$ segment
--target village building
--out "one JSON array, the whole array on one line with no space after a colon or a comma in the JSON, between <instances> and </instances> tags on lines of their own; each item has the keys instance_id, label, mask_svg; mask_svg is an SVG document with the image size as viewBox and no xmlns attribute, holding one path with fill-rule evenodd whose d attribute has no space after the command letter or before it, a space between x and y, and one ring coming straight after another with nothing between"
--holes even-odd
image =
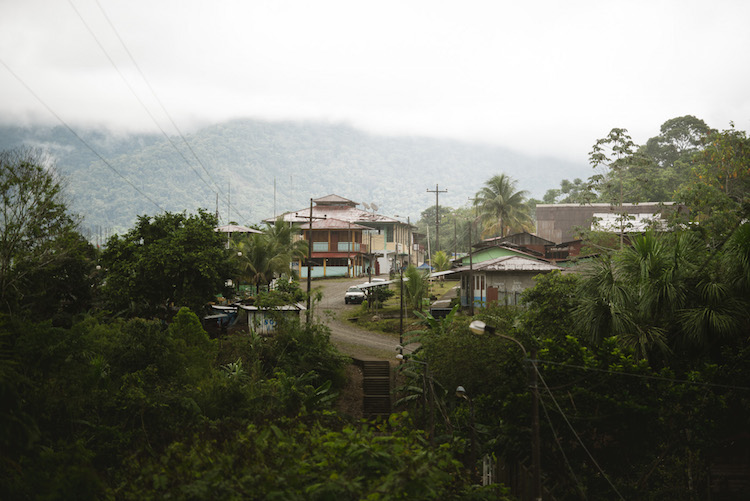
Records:
<instances>
[{"instance_id":1,"label":"village building","mask_svg":"<svg viewBox=\"0 0 750 501\"><path fill-rule=\"evenodd\" d=\"M282 214L279 218L292 224L301 231L299 238L313 238L311 277L378 275L396 270L411 263L417 265L424 261L424 248L414 243L413 226L395 218L358 208L360 203L332 194L312 200L311 206ZM299 272L306 277L307 262L297 264ZM272 224L276 218L269 218L264 221Z\"/></svg>"},{"instance_id":2,"label":"village building","mask_svg":"<svg viewBox=\"0 0 750 501\"><path fill-rule=\"evenodd\" d=\"M515 305L519 303L520 296L525 289L535 286L534 278L538 275L562 269L560 267L547 261L527 256L509 254L480 262L476 264L465 265L453 271L459 274L461 285L461 306L468 306L473 302L475 306L483 306L489 303L497 303Z\"/></svg>"},{"instance_id":3,"label":"village building","mask_svg":"<svg viewBox=\"0 0 750 501\"><path fill-rule=\"evenodd\" d=\"M536 236L558 244L573 241L579 237L582 230L593 230L620 233L622 223L624 232L641 232L654 225L662 226L670 212L685 210L683 206L670 202L645 202L636 204L632 203L626 203L621 206L605 203L581 204L538 204L535 209L537 222ZM626 214L626 218L621 217Z\"/></svg>"}]
</instances>

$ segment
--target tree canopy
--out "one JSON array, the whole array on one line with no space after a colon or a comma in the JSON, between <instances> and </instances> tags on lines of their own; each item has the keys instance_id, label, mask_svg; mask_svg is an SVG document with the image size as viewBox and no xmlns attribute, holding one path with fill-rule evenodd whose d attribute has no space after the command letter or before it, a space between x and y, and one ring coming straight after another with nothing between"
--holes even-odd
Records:
<instances>
[{"instance_id":1,"label":"tree canopy","mask_svg":"<svg viewBox=\"0 0 750 501\"><path fill-rule=\"evenodd\" d=\"M484 224L484 236L491 236L495 235L504 236L509 232L521 231L532 224L525 204L527 191L515 189L517 182L504 174L498 174L486 181L484 187L477 192L474 203L479 209L480 217Z\"/></svg>"},{"instance_id":2,"label":"tree canopy","mask_svg":"<svg viewBox=\"0 0 750 501\"><path fill-rule=\"evenodd\" d=\"M109 240L101 258L105 279L103 290L107 307L115 311L129 311L134 314L149 315L164 315L174 307L187 306L196 311L202 311L203 306L222 290L225 280L232 275L223 237L215 231L216 217L200 209L197 214L189 215L185 213L166 213L155 216L141 216L133 229L121 237L116 235Z\"/></svg>"},{"instance_id":3,"label":"tree canopy","mask_svg":"<svg viewBox=\"0 0 750 501\"><path fill-rule=\"evenodd\" d=\"M90 297L91 286L89 276L93 266L93 248L77 233L77 218L68 212L63 183L58 177L51 161L41 150L25 148L0 152L0 308L7 313L32 312L40 318L48 318L59 312L75 313L86 307L84 298Z\"/></svg>"}]
</instances>

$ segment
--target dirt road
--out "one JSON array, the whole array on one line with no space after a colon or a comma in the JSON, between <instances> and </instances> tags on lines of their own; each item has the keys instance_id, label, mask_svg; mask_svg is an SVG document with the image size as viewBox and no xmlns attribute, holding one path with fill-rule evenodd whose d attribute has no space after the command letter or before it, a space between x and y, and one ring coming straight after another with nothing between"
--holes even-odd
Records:
<instances>
[{"instance_id":1,"label":"dirt road","mask_svg":"<svg viewBox=\"0 0 750 501\"><path fill-rule=\"evenodd\" d=\"M382 333L368 331L358 328L346 320L341 319L342 314L349 310L359 310L361 305L348 305L344 303L344 295L348 287L366 282L367 278L355 279L338 279L313 281L313 289L320 289L323 294L323 299L315 308L315 314L317 319L331 328L331 341L341 352L350 356L370 356L389 360L394 359L397 353L396 347L399 343L398 335L387 335ZM409 351L407 346L405 353Z\"/></svg>"}]
</instances>

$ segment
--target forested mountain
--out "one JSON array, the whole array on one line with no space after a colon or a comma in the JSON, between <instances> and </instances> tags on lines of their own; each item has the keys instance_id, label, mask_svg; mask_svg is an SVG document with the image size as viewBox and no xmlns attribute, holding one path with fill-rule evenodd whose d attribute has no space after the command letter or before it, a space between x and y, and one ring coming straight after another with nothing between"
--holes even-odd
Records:
<instances>
[{"instance_id":1,"label":"forested mountain","mask_svg":"<svg viewBox=\"0 0 750 501\"><path fill-rule=\"evenodd\" d=\"M441 206L463 207L488 178L502 172L518 180L518 187L537 197L566 178L587 177L590 167L548 158L531 158L500 147L421 137L391 137L372 135L346 125L239 120L213 125L185 135L189 148L179 135L167 139L161 134L122 135L102 130L84 130L75 132L107 162L103 161L64 127L0 127L0 150L26 143L46 149L56 160L58 169L67 179L72 209L84 216L83 228L96 233L122 232L131 227L137 215L159 213L161 208L168 211L193 211L200 207L213 211L218 207L221 221L233 220L245 224L252 224L285 211L305 207L310 199L334 193L358 202L375 203L382 214L418 217L420 212L436 201L428 189L448 189L440 197Z\"/></svg>"}]
</instances>

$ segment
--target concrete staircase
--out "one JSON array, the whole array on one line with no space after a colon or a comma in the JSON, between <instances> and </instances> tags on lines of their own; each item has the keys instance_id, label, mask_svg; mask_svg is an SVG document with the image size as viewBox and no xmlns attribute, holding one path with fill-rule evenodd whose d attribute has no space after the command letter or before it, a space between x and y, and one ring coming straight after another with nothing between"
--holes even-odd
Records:
<instances>
[{"instance_id":1,"label":"concrete staircase","mask_svg":"<svg viewBox=\"0 0 750 501\"><path fill-rule=\"evenodd\" d=\"M363 378L363 416L366 418L381 416L388 416L391 411L391 372L390 363L386 360L363 357L359 357L353 359L355 365L359 366L362 370Z\"/></svg>"}]
</instances>

